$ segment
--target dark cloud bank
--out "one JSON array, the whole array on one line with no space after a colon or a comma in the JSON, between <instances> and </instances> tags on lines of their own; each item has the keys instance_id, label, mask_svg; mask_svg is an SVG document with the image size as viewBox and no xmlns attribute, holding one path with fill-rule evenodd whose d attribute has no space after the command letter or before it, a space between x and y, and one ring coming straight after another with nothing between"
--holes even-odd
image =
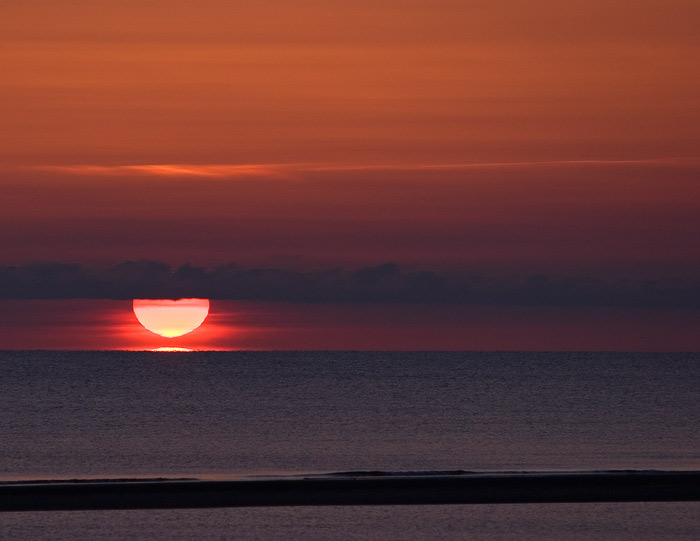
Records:
<instances>
[{"instance_id":1,"label":"dark cloud bank","mask_svg":"<svg viewBox=\"0 0 700 541\"><path fill-rule=\"evenodd\" d=\"M0 267L0 299L47 299L66 298L111 299L200 297L214 299L259 300L303 302L424 302L499 305L602 306L638 307L677 307L700 308L700 281L639 281L625 280L611 281L582 277L535 275L529 276L497 276L473 273L452 273L417 270L390 263L356 269L335 268L309 271L274 268L247 268L232 264L214 268L208 268L185 265L177 268L155 261L128 261L106 269L95 269L76 264L51 263Z\"/></svg>"}]
</instances>

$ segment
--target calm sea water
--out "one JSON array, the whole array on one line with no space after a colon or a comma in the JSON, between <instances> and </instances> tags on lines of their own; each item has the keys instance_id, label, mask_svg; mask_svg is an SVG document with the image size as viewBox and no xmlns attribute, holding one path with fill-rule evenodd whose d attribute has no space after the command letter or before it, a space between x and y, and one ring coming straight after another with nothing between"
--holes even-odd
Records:
<instances>
[{"instance_id":1,"label":"calm sea water","mask_svg":"<svg viewBox=\"0 0 700 541\"><path fill-rule=\"evenodd\" d=\"M0 480L86 477L224 477L364 470L414 471L459 469L476 471L638 469L700 469L700 354L540 353L195 352L190 353L102 352L0 352ZM700 504L621 504L242 509L58 513L12 513L0 515L3 530L18 538L90 537L95 538L343 538L347 539L454 538L680 539L700 535Z\"/></svg>"}]
</instances>

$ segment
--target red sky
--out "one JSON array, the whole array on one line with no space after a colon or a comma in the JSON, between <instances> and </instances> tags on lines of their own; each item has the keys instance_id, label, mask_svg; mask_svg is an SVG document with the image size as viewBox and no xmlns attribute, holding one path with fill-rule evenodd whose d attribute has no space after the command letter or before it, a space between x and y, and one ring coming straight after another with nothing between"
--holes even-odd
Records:
<instances>
[{"instance_id":1,"label":"red sky","mask_svg":"<svg viewBox=\"0 0 700 541\"><path fill-rule=\"evenodd\" d=\"M14 171L4 183L0 263L13 264L41 261L110 263L133 259L157 259L176 264L343 265L355 266L393 261L425 267L496 268L513 272L564 271L581 275L616 272L626 276L697 276L700 266L696 240L700 235L700 159L664 162L499 164L482 166L352 168L348 166L278 165L240 173L231 167L189 166L183 174L162 173L159 169L112 167L65 167Z\"/></svg>"},{"instance_id":2,"label":"red sky","mask_svg":"<svg viewBox=\"0 0 700 541\"><path fill-rule=\"evenodd\" d=\"M272 266L278 268L356 267L392 262L420 269L517 275L546 274L616 279L697 280L700 272L700 70L699 4L693 0L469 1L359 0L343 4L316 0L119 2L26 0L0 6L0 144L0 267L52 261L104 267L129 260L155 259L171 264ZM509 341L502 332L474 347L559 348L565 335L574 349L597 348L602 342L591 334L582 343L574 333L558 333L540 313L541 341ZM393 321L371 347L401 348L409 328L398 316L378 311ZM415 345L463 344L474 320L455 314L451 333ZM305 341L270 341L269 347L347 346L347 339L329 332L323 342L311 329ZM620 336L632 336L645 317L617 314ZM61 339L35 337L48 347L68 347ZM299 310L325 313L332 308L309 305ZM673 321L696 321L679 311ZM663 326L668 346L676 336ZM11 347L5 331L0 347Z\"/></svg>"},{"instance_id":3,"label":"red sky","mask_svg":"<svg viewBox=\"0 0 700 541\"><path fill-rule=\"evenodd\" d=\"M596 308L573 309L558 307L497 307L489 306L394 304L308 304L230 301L212 301L210 315L201 327L189 334L176 338L164 338L146 331L134 318L130 301L96 300L0 300L0 339L5 349L53 349L86 350L112 349L145 350L167 347L213 350L383 350L581 350L604 351L698 351L700 344L697 331L700 321L700 310Z\"/></svg>"}]
</instances>

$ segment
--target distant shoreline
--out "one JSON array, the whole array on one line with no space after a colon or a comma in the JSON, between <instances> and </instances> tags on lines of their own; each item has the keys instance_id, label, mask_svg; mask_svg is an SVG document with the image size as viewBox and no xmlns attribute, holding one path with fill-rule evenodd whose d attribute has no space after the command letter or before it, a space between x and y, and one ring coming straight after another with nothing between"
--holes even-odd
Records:
<instances>
[{"instance_id":1,"label":"distant shoreline","mask_svg":"<svg viewBox=\"0 0 700 541\"><path fill-rule=\"evenodd\" d=\"M31 511L192 508L294 506L490 504L517 503L632 502L700 501L700 471L654 471L611 471L546 473L524 472L484 473L462 472L344 472L332 474L279 478L217 481L189 479L75 479L63 481L21 481L0 483L0 511Z\"/></svg>"}]
</instances>

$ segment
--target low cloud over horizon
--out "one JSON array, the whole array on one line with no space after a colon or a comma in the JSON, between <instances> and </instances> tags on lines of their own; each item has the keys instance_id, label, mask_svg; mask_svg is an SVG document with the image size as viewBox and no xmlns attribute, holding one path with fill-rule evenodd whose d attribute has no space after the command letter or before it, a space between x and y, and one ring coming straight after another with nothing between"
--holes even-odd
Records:
<instances>
[{"instance_id":1,"label":"low cloud over horizon","mask_svg":"<svg viewBox=\"0 0 700 541\"><path fill-rule=\"evenodd\" d=\"M558 306L569 307L590 306L672 308L700 308L700 280L603 279L598 277L557 274L504 274L457 271L436 271L403 266L393 262L356 268L335 267L304 271L290 268L248 267L231 264L209 268L187 264L177 267L158 261L126 261L108 268L95 268L82 265L52 262L13 266L0 266L0 299L109 299L198 297L222 300L278 301L308 303L341 302L376 303L450 303L483 305Z\"/></svg>"}]
</instances>

